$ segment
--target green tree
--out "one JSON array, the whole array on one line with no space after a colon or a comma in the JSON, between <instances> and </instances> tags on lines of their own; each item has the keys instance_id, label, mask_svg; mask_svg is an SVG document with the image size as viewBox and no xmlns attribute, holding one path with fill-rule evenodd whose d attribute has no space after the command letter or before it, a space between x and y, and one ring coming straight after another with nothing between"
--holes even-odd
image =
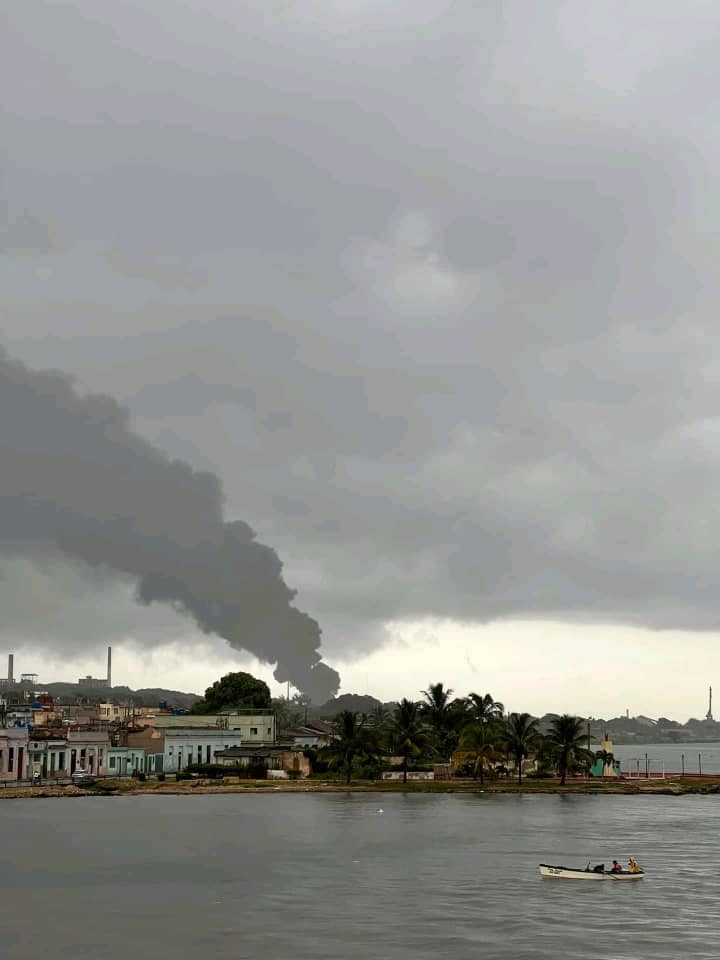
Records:
<instances>
[{"instance_id":1,"label":"green tree","mask_svg":"<svg viewBox=\"0 0 720 960\"><path fill-rule=\"evenodd\" d=\"M497 729L489 724L481 724L476 721L470 723L463 729L459 743L460 750L472 754L473 774L476 778L479 774L480 783L484 783L484 769L499 758L499 754L494 742L493 734Z\"/></svg>"},{"instance_id":2,"label":"green tree","mask_svg":"<svg viewBox=\"0 0 720 960\"><path fill-rule=\"evenodd\" d=\"M489 694L470 693L467 699L464 715L465 721L459 741L460 748L473 754L474 776L479 775L481 782L484 782L484 768L497 757L496 743L504 706Z\"/></svg>"},{"instance_id":3,"label":"green tree","mask_svg":"<svg viewBox=\"0 0 720 960\"><path fill-rule=\"evenodd\" d=\"M509 714L503 721L501 736L508 753L516 762L518 774L518 783L522 784L522 763L540 742L540 737L537 720L526 713L514 713Z\"/></svg>"},{"instance_id":4,"label":"green tree","mask_svg":"<svg viewBox=\"0 0 720 960\"><path fill-rule=\"evenodd\" d=\"M424 699L419 706L419 710L433 732L436 748L443 759L447 759L456 745L465 712L465 702L452 700L452 690L444 687L443 683L429 684L427 689L421 692Z\"/></svg>"},{"instance_id":5,"label":"green tree","mask_svg":"<svg viewBox=\"0 0 720 960\"><path fill-rule=\"evenodd\" d=\"M334 736L323 751L323 756L329 761L330 765L339 767L345 771L347 784L351 783L353 769L356 761L360 759L371 760L377 755L375 739L366 717L349 711L342 711L334 720Z\"/></svg>"},{"instance_id":6,"label":"green tree","mask_svg":"<svg viewBox=\"0 0 720 960\"><path fill-rule=\"evenodd\" d=\"M504 707L502 703L494 700L490 693L480 694L474 692L469 694L468 698L469 712L473 720L482 725L486 725L498 720L503 716L504 711Z\"/></svg>"},{"instance_id":7,"label":"green tree","mask_svg":"<svg viewBox=\"0 0 720 960\"><path fill-rule=\"evenodd\" d=\"M387 746L390 738L392 723L392 715L388 708L381 704L374 709L368 716L368 722L371 727L376 738L378 745Z\"/></svg>"},{"instance_id":8,"label":"green tree","mask_svg":"<svg viewBox=\"0 0 720 960\"><path fill-rule=\"evenodd\" d=\"M603 749L595 752L595 758L601 761L603 765L603 773L605 768L605 767L614 765L614 754Z\"/></svg>"},{"instance_id":9,"label":"green tree","mask_svg":"<svg viewBox=\"0 0 720 960\"><path fill-rule=\"evenodd\" d=\"M565 714L556 718L552 722L546 739L552 747L553 752L560 775L561 785L565 785L567 772L588 759L585 743L586 739L585 724L583 720L574 716Z\"/></svg>"},{"instance_id":10,"label":"green tree","mask_svg":"<svg viewBox=\"0 0 720 960\"><path fill-rule=\"evenodd\" d=\"M229 708L269 708L271 704L271 694L268 686L264 681L260 680L245 672L228 673L205 690L204 698L194 704L191 711L193 714L218 713Z\"/></svg>"},{"instance_id":11,"label":"green tree","mask_svg":"<svg viewBox=\"0 0 720 960\"><path fill-rule=\"evenodd\" d=\"M405 698L397 706L393 716L391 730L391 736L394 747L403 758L403 782L407 783L408 762L410 757L420 755L427 746L429 739L427 726L418 704Z\"/></svg>"},{"instance_id":12,"label":"green tree","mask_svg":"<svg viewBox=\"0 0 720 960\"><path fill-rule=\"evenodd\" d=\"M272 699L271 705L276 718L276 725L278 733L283 733L304 723L305 711L303 707L296 706L292 700L289 701L285 698L281 697Z\"/></svg>"}]
</instances>

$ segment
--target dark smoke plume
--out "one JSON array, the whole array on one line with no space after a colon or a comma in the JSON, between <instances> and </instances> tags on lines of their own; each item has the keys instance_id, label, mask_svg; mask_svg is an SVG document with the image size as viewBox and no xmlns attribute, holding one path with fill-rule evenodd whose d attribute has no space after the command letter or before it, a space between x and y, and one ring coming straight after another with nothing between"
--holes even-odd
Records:
<instances>
[{"instance_id":1,"label":"dark smoke plume","mask_svg":"<svg viewBox=\"0 0 720 960\"><path fill-rule=\"evenodd\" d=\"M62 552L90 565L101 566L137 579L137 596L142 603L164 602L192 616L202 631L223 636L232 647L252 653L265 662L276 664L275 677L281 682L289 681L316 702L324 702L338 690L339 674L322 662L319 650L321 633L317 622L291 605L295 594L282 579L282 564L274 550L257 542L251 528L243 522L224 522L222 492L217 476L196 471L181 461L171 460L130 430L128 412L107 396L79 396L66 376L53 372L34 372L0 352L0 542L4 549L19 552Z\"/></svg>"}]
</instances>

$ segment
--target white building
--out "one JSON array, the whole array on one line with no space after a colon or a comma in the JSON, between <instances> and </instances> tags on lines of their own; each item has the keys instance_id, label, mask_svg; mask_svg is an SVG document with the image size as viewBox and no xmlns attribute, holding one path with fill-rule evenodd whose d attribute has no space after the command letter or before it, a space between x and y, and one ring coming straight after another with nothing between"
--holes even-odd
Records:
<instances>
[{"instance_id":1,"label":"white building","mask_svg":"<svg viewBox=\"0 0 720 960\"><path fill-rule=\"evenodd\" d=\"M130 776L135 773L149 773L149 764L144 750L139 747L110 746L107 750L107 773L109 777L124 776Z\"/></svg>"}]
</instances>

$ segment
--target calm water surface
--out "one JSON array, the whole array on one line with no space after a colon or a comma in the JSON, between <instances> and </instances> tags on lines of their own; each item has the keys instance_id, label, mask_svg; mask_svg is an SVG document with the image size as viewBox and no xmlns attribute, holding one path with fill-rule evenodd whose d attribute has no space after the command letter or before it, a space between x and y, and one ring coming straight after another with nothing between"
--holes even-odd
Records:
<instances>
[{"instance_id":1,"label":"calm water surface","mask_svg":"<svg viewBox=\"0 0 720 960\"><path fill-rule=\"evenodd\" d=\"M0 802L0 956L5 960L39 960L46 957L97 960L254 958L305 960L395 960L566 958L719 958L720 926L717 921L720 849L720 797L596 797L452 795L255 795L247 796L102 798ZM588 859L626 858L633 852L649 874L636 885L541 880L536 869L540 861L585 865Z\"/></svg>"}]
</instances>

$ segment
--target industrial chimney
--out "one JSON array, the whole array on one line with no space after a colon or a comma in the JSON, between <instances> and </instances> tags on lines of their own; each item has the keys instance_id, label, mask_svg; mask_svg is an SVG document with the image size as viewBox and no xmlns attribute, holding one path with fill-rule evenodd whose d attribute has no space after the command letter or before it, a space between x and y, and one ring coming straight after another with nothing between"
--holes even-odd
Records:
<instances>
[{"instance_id":1,"label":"industrial chimney","mask_svg":"<svg viewBox=\"0 0 720 960\"><path fill-rule=\"evenodd\" d=\"M9 653L8 660L8 670L7 679L9 684L12 684L14 681L14 655Z\"/></svg>"},{"instance_id":2,"label":"industrial chimney","mask_svg":"<svg viewBox=\"0 0 720 960\"><path fill-rule=\"evenodd\" d=\"M107 653L107 686L109 689L112 685L111 676L111 670L112 650L111 646L108 646Z\"/></svg>"}]
</instances>

